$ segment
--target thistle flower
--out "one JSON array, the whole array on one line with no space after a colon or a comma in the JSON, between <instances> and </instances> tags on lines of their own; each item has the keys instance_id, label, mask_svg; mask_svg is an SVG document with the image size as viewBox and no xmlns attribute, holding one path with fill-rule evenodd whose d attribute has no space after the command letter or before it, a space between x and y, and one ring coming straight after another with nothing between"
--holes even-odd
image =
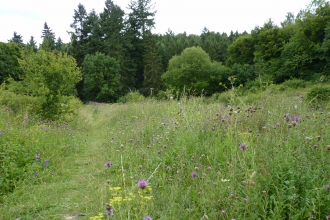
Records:
<instances>
[{"instance_id":1,"label":"thistle flower","mask_svg":"<svg viewBox=\"0 0 330 220\"><path fill-rule=\"evenodd\" d=\"M147 181L143 180L139 180L137 183L138 187L143 190L147 187L148 184Z\"/></svg>"},{"instance_id":2,"label":"thistle flower","mask_svg":"<svg viewBox=\"0 0 330 220\"><path fill-rule=\"evenodd\" d=\"M49 164L49 160L45 160L44 162L44 166L47 166Z\"/></svg>"},{"instance_id":3,"label":"thistle flower","mask_svg":"<svg viewBox=\"0 0 330 220\"><path fill-rule=\"evenodd\" d=\"M284 117L285 122L286 121L290 121L291 119L289 115L287 113Z\"/></svg>"},{"instance_id":4,"label":"thistle flower","mask_svg":"<svg viewBox=\"0 0 330 220\"><path fill-rule=\"evenodd\" d=\"M147 216L143 219L146 220L151 220L153 219L149 216Z\"/></svg>"},{"instance_id":5,"label":"thistle flower","mask_svg":"<svg viewBox=\"0 0 330 220\"><path fill-rule=\"evenodd\" d=\"M110 162L107 162L103 165L109 167L112 165L112 162L108 161Z\"/></svg>"},{"instance_id":6,"label":"thistle flower","mask_svg":"<svg viewBox=\"0 0 330 220\"><path fill-rule=\"evenodd\" d=\"M300 120L300 117L296 116L295 115L293 120L297 122L298 121Z\"/></svg>"},{"instance_id":7,"label":"thistle flower","mask_svg":"<svg viewBox=\"0 0 330 220\"><path fill-rule=\"evenodd\" d=\"M192 172L192 176L193 178L197 178L197 173L196 172Z\"/></svg>"},{"instance_id":8,"label":"thistle flower","mask_svg":"<svg viewBox=\"0 0 330 220\"><path fill-rule=\"evenodd\" d=\"M246 145L245 144L241 144L240 147L241 150L246 150Z\"/></svg>"}]
</instances>

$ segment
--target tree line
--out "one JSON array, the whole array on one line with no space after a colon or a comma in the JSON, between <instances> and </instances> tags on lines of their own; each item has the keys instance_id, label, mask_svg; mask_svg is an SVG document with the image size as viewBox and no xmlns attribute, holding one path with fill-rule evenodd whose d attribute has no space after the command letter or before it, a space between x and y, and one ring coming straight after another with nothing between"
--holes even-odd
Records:
<instances>
[{"instance_id":1,"label":"tree line","mask_svg":"<svg viewBox=\"0 0 330 220\"><path fill-rule=\"evenodd\" d=\"M182 33L176 34L169 29L165 34L152 34L155 24L154 18L157 12L151 0L132 0L128 7L127 13L111 0L106 0L104 10L100 13L96 13L94 9L87 13L86 8L81 4L74 10L73 19L68 32L72 38L69 43L62 42L61 38L55 38L55 34L45 22L42 32L43 41L38 48L32 36L27 44L22 43L22 36L15 32L13 38L7 43L0 43L0 81L3 82L10 77L14 81L24 81L27 76L27 67L21 64L44 53L56 57L50 61L55 62L65 55L74 58L74 65L71 61L68 69L76 65L79 72L69 86L70 95L77 95L82 101L114 102L129 92L136 90L146 96L162 94L166 91L180 91L184 89L194 94L204 93L209 95L217 92L221 92L232 83L230 79L235 76L235 84L241 84L248 88L253 86L260 80L276 83L281 83L288 79L297 78L314 81L329 78L330 40L330 7L329 2L322 0L314 0L296 15L289 12L284 21L278 26L270 19L261 26L257 26L249 32L238 33L233 31L229 34L216 32L204 28L200 35ZM63 70L59 75L68 73ZM219 86L220 81L225 86ZM62 64L63 69L67 68Z\"/></svg>"}]
</instances>

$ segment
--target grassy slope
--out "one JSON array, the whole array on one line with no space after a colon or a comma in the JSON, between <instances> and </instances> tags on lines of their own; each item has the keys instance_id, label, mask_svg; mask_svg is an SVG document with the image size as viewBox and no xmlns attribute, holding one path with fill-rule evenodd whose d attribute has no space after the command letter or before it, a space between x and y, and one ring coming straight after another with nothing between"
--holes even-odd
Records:
<instances>
[{"instance_id":1,"label":"grassy slope","mask_svg":"<svg viewBox=\"0 0 330 220\"><path fill-rule=\"evenodd\" d=\"M64 149L54 151L48 155L50 162L49 166L40 168L37 180L33 176L18 186L16 190L5 198L4 206L0 207L1 219L64 219L82 212L85 216L82 219L95 216L100 212L104 213L106 204L116 196L132 200L125 202L113 202L114 219L141 219L148 215L156 219L196 219L208 216L209 219L266 219L304 219L309 218L322 219L330 213L330 204L329 191L324 187L330 183L329 154L326 146L330 144L329 111L313 111L307 107L300 96L294 94L306 91L290 91L273 95L266 93L258 96L236 99L233 113L221 103L206 104L202 99L195 99L178 103L174 101L161 103L150 101L138 104L116 105L87 105L80 111L78 119L69 126L75 130L53 129L46 134L38 132L39 143L51 143L45 153L59 147ZM152 188L152 192L146 191L142 195L135 182L140 179L146 179ZM283 118L285 113L302 118L290 129ZM109 191L110 187L120 186L122 191ZM103 165L109 160L114 164L108 168ZM148 194L154 197L149 201L142 197ZM240 144L246 144L247 150L240 150ZM192 172L197 172L197 178L192 178Z\"/></svg>"}]
</instances>

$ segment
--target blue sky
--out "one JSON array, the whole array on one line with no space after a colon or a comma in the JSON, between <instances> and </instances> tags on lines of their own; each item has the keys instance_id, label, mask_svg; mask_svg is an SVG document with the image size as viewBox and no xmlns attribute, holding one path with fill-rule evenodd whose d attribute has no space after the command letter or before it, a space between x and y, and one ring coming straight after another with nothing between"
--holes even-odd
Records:
<instances>
[{"instance_id":1,"label":"blue sky","mask_svg":"<svg viewBox=\"0 0 330 220\"><path fill-rule=\"evenodd\" d=\"M185 31L189 34L200 34L205 26L211 31L228 33L232 30L241 32L245 31L249 32L256 26L262 26L267 19L271 18L278 24L285 19L286 12L292 12L296 15L300 9L305 9L310 0L210 0L154 0L155 6L157 13L155 19L156 24L153 33L164 33L170 28L175 34L182 33ZM64 42L69 42L70 38L66 31L70 31L70 25L73 20L72 16L79 3L83 4L88 12L94 8L99 14L103 9L105 0L60 0L56 1L46 0L0 0L0 41L5 42L12 37L14 31L23 36L23 41L27 42L33 35L38 43L41 43L41 32L45 21L55 33L57 38L59 35ZM131 0L113 0L115 4L119 5L125 12L129 12L126 8Z\"/></svg>"}]
</instances>

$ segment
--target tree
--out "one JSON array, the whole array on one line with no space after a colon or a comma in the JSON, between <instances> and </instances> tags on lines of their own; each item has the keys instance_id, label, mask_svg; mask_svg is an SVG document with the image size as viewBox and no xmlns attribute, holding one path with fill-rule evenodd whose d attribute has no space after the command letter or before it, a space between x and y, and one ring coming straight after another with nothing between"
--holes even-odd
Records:
<instances>
[{"instance_id":1,"label":"tree","mask_svg":"<svg viewBox=\"0 0 330 220\"><path fill-rule=\"evenodd\" d=\"M22 36L18 34L16 33L18 32L14 32L13 37L9 40L7 41L12 42L13 42L17 44L18 46L22 48L23 44L24 45L23 43Z\"/></svg>"},{"instance_id":2,"label":"tree","mask_svg":"<svg viewBox=\"0 0 330 220\"><path fill-rule=\"evenodd\" d=\"M225 63L229 66L231 66L236 63L241 64L253 64L254 54L253 56L254 50L254 39L251 35L247 35L245 36L241 36L236 39L233 43L229 45L228 50L228 58Z\"/></svg>"},{"instance_id":3,"label":"tree","mask_svg":"<svg viewBox=\"0 0 330 220\"><path fill-rule=\"evenodd\" d=\"M174 56L169 62L168 71L162 76L164 80L166 85L171 89L181 91L185 88L187 90L193 93L197 94L201 94L202 92L206 92L210 93L215 91L210 91L210 84L215 84L212 82L217 82L218 85L221 80L221 71L222 65L217 62L212 62L209 56L202 48L198 47L191 47L186 49L178 56Z\"/></svg>"},{"instance_id":4,"label":"tree","mask_svg":"<svg viewBox=\"0 0 330 220\"><path fill-rule=\"evenodd\" d=\"M105 54L116 59L120 66L120 80L123 87L120 93L123 95L130 91L128 90L135 86L135 65L131 59L131 55L129 51L131 47L130 37L127 36L124 18L125 14L123 10L119 6L114 4L112 0L106 0L105 7L103 11L100 15L100 23L103 43L100 52Z\"/></svg>"},{"instance_id":5,"label":"tree","mask_svg":"<svg viewBox=\"0 0 330 220\"><path fill-rule=\"evenodd\" d=\"M156 36L155 36L149 31L148 31L145 36L144 47L144 54L143 58L144 64L144 78L141 91L143 95L148 95L157 94L163 87L163 83L161 77L161 76L163 72L160 54L159 55L159 50L157 45Z\"/></svg>"},{"instance_id":6,"label":"tree","mask_svg":"<svg viewBox=\"0 0 330 220\"><path fill-rule=\"evenodd\" d=\"M19 64L18 59L21 58L21 51L19 47L16 43L12 42L6 43L0 42L0 84L4 82L7 78L13 78L14 80L18 80L22 77L23 73L23 71Z\"/></svg>"},{"instance_id":7,"label":"tree","mask_svg":"<svg viewBox=\"0 0 330 220\"><path fill-rule=\"evenodd\" d=\"M50 28L47 23L46 21L44 24L44 30L43 28L41 37L43 38L42 44L40 46L41 49L45 50L50 51L55 49L55 34Z\"/></svg>"},{"instance_id":8,"label":"tree","mask_svg":"<svg viewBox=\"0 0 330 220\"><path fill-rule=\"evenodd\" d=\"M38 48L37 47L37 42L35 41L33 36L31 36L29 41L26 46L26 50L30 50L31 51L36 52Z\"/></svg>"},{"instance_id":9,"label":"tree","mask_svg":"<svg viewBox=\"0 0 330 220\"><path fill-rule=\"evenodd\" d=\"M54 119L59 116L62 112L61 98L64 96L71 96L76 94L75 84L81 80L81 73L74 58L66 54L49 52L43 50L39 50L35 53L29 52L24 53L22 59L19 60L20 65L25 72L23 79L19 82L13 82L12 87L21 89L17 93L23 94L29 96L41 97L42 102L42 106L40 114L43 118Z\"/></svg>"},{"instance_id":10,"label":"tree","mask_svg":"<svg viewBox=\"0 0 330 220\"><path fill-rule=\"evenodd\" d=\"M84 87L85 97L89 100L97 101L102 102L114 102L118 99L119 95L118 93L121 89L120 77L119 70L120 67L117 61L113 58L102 53L97 53L94 55L87 54L85 58L82 66Z\"/></svg>"},{"instance_id":11,"label":"tree","mask_svg":"<svg viewBox=\"0 0 330 220\"><path fill-rule=\"evenodd\" d=\"M154 26L155 22L154 21L154 17L157 11L153 11L154 7L150 0L132 0L127 8L131 11L128 15L128 19L127 23L128 25L128 29L127 33L131 38L132 47L129 52L130 52L133 61L136 65L136 87L139 88L141 87L143 80L143 63L144 45L143 41L146 31L151 30Z\"/></svg>"}]
</instances>

